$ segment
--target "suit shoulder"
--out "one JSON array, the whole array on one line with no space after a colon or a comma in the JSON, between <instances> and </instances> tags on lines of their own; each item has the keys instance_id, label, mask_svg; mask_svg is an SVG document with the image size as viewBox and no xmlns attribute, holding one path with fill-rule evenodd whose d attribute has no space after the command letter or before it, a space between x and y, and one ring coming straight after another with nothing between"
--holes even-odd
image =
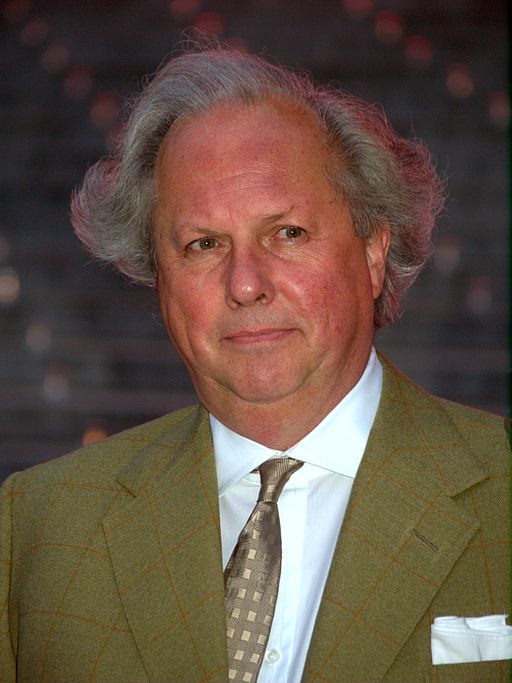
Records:
<instances>
[{"instance_id":1,"label":"suit shoulder","mask_svg":"<svg viewBox=\"0 0 512 683\"><path fill-rule=\"evenodd\" d=\"M482 429L486 429L502 431L506 428L510 428L511 422L509 418L465 405L454 402L447 399L436 397L431 397L440 404L445 411L449 414L451 419L462 429L467 429L471 430L475 428Z\"/></svg>"},{"instance_id":2,"label":"suit shoulder","mask_svg":"<svg viewBox=\"0 0 512 683\"><path fill-rule=\"evenodd\" d=\"M135 454L146 446L161 441L167 445L183 440L190 431L197 418L200 409L197 405L181 409L111 436L105 439L52 460L31 467L15 475L17 488L31 487L69 479L86 481L90 479L95 482L113 480L120 468L131 460Z\"/></svg>"},{"instance_id":3,"label":"suit shoulder","mask_svg":"<svg viewBox=\"0 0 512 683\"><path fill-rule=\"evenodd\" d=\"M423 411L434 414L439 411L448 414L451 420L463 431L486 430L496 430L502 433L509 432L511 422L508 418L465 405L431 394L396 367L386 358L382 354L378 354L384 369L385 382L392 385L392 392L402 394L404 399L414 410Z\"/></svg>"},{"instance_id":4,"label":"suit shoulder","mask_svg":"<svg viewBox=\"0 0 512 683\"><path fill-rule=\"evenodd\" d=\"M480 460L501 471L509 469L511 462L511 424L510 419L432 395L408 377L381 355L380 357L384 371L384 390L389 400L398 405L417 432L423 434L426 443L430 443L430 448L441 449L446 445L457 443L462 447L473 452Z\"/></svg>"},{"instance_id":5,"label":"suit shoulder","mask_svg":"<svg viewBox=\"0 0 512 683\"><path fill-rule=\"evenodd\" d=\"M458 430L470 444L474 451L488 454L488 459L495 460L509 470L512 463L512 423L510 419L481 410L458 404L445 399L436 399L442 407Z\"/></svg>"}]
</instances>

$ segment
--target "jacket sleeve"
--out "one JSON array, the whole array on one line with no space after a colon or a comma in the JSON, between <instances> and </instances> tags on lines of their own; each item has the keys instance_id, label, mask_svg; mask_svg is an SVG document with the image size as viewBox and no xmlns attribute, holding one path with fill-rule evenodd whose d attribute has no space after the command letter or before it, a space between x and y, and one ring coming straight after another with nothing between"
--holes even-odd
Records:
<instances>
[{"instance_id":1,"label":"jacket sleeve","mask_svg":"<svg viewBox=\"0 0 512 683\"><path fill-rule=\"evenodd\" d=\"M0 488L0 679L1 683L16 683L16 663L11 636L9 616L10 587L12 568L11 539L11 514L12 494L15 475L12 475Z\"/></svg>"}]
</instances>

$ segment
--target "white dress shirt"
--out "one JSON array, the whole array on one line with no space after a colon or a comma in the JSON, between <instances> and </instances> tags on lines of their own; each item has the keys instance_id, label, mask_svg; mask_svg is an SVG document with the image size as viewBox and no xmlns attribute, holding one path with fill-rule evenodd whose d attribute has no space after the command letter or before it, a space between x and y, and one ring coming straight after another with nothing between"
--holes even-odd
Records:
<instances>
[{"instance_id":1,"label":"white dress shirt","mask_svg":"<svg viewBox=\"0 0 512 683\"><path fill-rule=\"evenodd\" d=\"M275 451L231 431L210 414L219 488L220 518L223 560L225 567L247 520L257 500L260 484L259 473L252 473L262 462L273 457L291 456L305 463L288 481L278 501L282 538L282 562L279 592L273 621L264 659L258 678L258 683L300 683L315 621L339 532L348 502L353 482L362 457L378 406L382 384L382 368L373 348L367 366L359 381L335 408L304 438L285 452Z\"/></svg>"}]
</instances>

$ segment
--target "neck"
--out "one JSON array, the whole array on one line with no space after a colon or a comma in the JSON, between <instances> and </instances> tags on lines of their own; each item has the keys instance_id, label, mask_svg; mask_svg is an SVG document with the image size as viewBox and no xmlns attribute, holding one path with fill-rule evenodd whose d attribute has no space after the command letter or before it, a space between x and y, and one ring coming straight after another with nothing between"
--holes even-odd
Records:
<instances>
[{"instance_id":1,"label":"neck","mask_svg":"<svg viewBox=\"0 0 512 683\"><path fill-rule=\"evenodd\" d=\"M297 443L316 427L356 384L363 373L365 366L363 366L356 375L344 384L336 386L336 390L326 392L326 386L318 387L315 392L308 387L308 391L298 392L275 401L267 402L246 401L226 390L220 400L218 393L213 398L205 393L199 395L201 402L217 419L234 432L263 445L276 450L285 451Z\"/></svg>"}]
</instances>

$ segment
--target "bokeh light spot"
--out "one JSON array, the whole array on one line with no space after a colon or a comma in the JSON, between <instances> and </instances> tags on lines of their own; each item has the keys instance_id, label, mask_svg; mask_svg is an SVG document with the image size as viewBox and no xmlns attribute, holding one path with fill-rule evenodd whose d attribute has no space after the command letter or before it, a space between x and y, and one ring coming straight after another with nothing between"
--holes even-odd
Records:
<instances>
[{"instance_id":1,"label":"bokeh light spot","mask_svg":"<svg viewBox=\"0 0 512 683\"><path fill-rule=\"evenodd\" d=\"M4 267L0 269L0 304L7 306L14 304L18 299L20 295L20 280L17 272L12 267Z\"/></svg>"},{"instance_id":2,"label":"bokeh light spot","mask_svg":"<svg viewBox=\"0 0 512 683\"><path fill-rule=\"evenodd\" d=\"M465 99L472 95L474 90L474 81L469 69L466 65L460 64L453 64L448 69L446 79L446 86L450 95L457 99Z\"/></svg>"},{"instance_id":3,"label":"bokeh light spot","mask_svg":"<svg viewBox=\"0 0 512 683\"><path fill-rule=\"evenodd\" d=\"M489 120L495 127L501 130L507 130L510 120L510 101L506 92L500 91L489 94Z\"/></svg>"},{"instance_id":4,"label":"bokeh light spot","mask_svg":"<svg viewBox=\"0 0 512 683\"><path fill-rule=\"evenodd\" d=\"M374 25L374 31L377 38L381 43L388 45L397 44L402 38L404 31L404 20L397 12L389 11L381 11L376 14Z\"/></svg>"},{"instance_id":5,"label":"bokeh light spot","mask_svg":"<svg viewBox=\"0 0 512 683\"><path fill-rule=\"evenodd\" d=\"M105 91L98 94L95 98L90 110L90 118L92 122L96 127L105 129L111 126L119 114L119 104L117 96L112 91Z\"/></svg>"},{"instance_id":6,"label":"bokeh light spot","mask_svg":"<svg viewBox=\"0 0 512 683\"><path fill-rule=\"evenodd\" d=\"M199 0L170 0L168 6L169 6L169 10L172 16L179 21L188 20L196 14L200 9L200 5Z\"/></svg>"},{"instance_id":7,"label":"bokeh light spot","mask_svg":"<svg viewBox=\"0 0 512 683\"><path fill-rule=\"evenodd\" d=\"M199 14L194 23L194 27L200 32L206 35L218 35L222 33L224 21L221 14L217 12L204 12Z\"/></svg>"},{"instance_id":8,"label":"bokeh light spot","mask_svg":"<svg viewBox=\"0 0 512 683\"><path fill-rule=\"evenodd\" d=\"M493 295L490 281L488 277L484 276L478 276L470 279L466 291L466 307L470 313L478 317L485 315L491 308L493 300Z\"/></svg>"},{"instance_id":9,"label":"bokeh light spot","mask_svg":"<svg viewBox=\"0 0 512 683\"><path fill-rule=\"evenodd\" d=\"M374 4L373 0L342 0L342 6L345 11L353 18L359 20L366 18L372 12Z\"/></svg>"},{"instance_id":10,"label":"bokeh light spot","mask_svg":"<svg viewBox=\"0 0 512 683\"><path fill-rule=\"evenodd\" d=\"M41 56L41 64L45 70L51 73L55 73L63 70L67 65L70 59L69 50L67 46L61 43L53 43L45 49Z\"/></svg>"},{"instance_id":11,"label":"bokeh light spot","mask_svg":"<svg viewBox=\"0 0 512 683\"><path fill-rule=\"evenodd\" d=\"M78 100L84 99L88 95L91 90L93 82L92 70L89 66L77 64L72 67L64 79L64 88L67 95L73 99Z\"/></svg>"},{"instance_id":12,"label":"bokeh light spot","mask_svg":"<svg viewBox=\"0 0 512 683\"><path fill-rule=\"evenodd\" d=\"M70 388L69 385L69 379L67 373L63 368L56 366L52 366L47 371L43 380L43 393L46 399L51 403L59 403L63 401L68 397Z\"/></svg>"},{"instance_id":13,"label":"bokeh light spot","mask_svg":"<svg viewBox=\"0 0 512 683\"><path fill-rule=\"evenodd\" d=\"M28 0L12 0L4 5L3 11L3 15L6 20L11 23L19 22L27 16L32 8L32 3Z\"/></svg>"},{"instance_id":14,"label":"bokeh light spot","mask_svg":"<svg viewBox=\"0 0 512 683\"><path fill-rule=\"evenodd\" d=\"M40 321L33 321L27 326L25 334L25 342L27 347L34 353L43 353L50 348L52 340L52 333L48 324Z\"/></svg>"},{"instance_id":15,"label":"bokeh light spot","mask_svg":"<svg viewBox=\"0 0 512 683\"><path fill-rule=\"evenodd\" d=\"M439 272L445 275L449 275L458 267L461 258L459 241L454 235L444 235L438 240L435 252L434 253L434 263Z\"/></svg>"},{"instance_id":16,"label":"bokeh light spot","mask_svg":"<svg viewBox=\"0 0 512 683\"><path fill-rule=\"evenodd\" d=\"M27 46L36 46L42 44L46 38L48 33L48 25L45 19L41 18L35 18L27 23L21 31L20 38L21 43Z\"/></svg>"},{"instance_id":17,"label":"bokeh light spot","mask_svg":"<svg viewBox=\"0 0 512 683\"><path fill-rule=\"evenodd\" d=\"M88 446L92 444L96 443L105 439L108 435L104 427L96 425L92 425L87 428L83 435L82 442L83 446Z\"/></svg>"},{"instance_id":18,"label":"bokeh light spot","mask_svg":"<svg viewBox=\"0 0 512 683\"><path fill-rule=\"evenodd\" d=\"M434 49L432 42L423 36L419 35L412 35L407 37L405 47L405 52L407 60L411 63L418 66L428 66L432 61Z\"/></svg>"}]
</instances>

